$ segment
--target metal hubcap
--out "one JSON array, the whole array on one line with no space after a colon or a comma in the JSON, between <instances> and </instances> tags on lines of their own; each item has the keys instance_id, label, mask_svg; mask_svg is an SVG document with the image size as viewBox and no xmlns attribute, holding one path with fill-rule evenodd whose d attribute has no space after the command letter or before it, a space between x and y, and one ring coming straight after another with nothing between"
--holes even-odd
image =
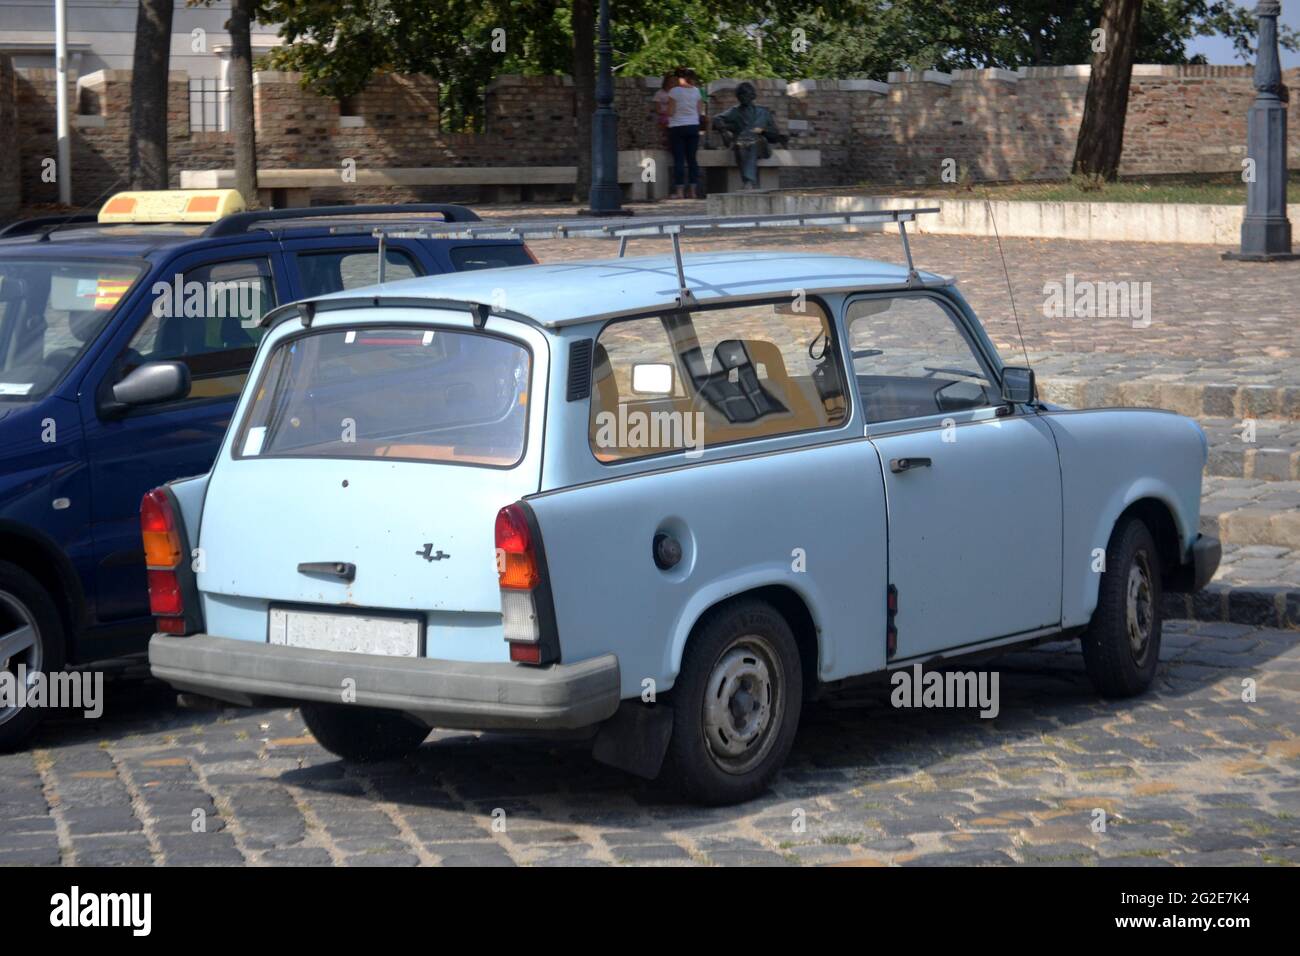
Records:
<instances>
[{"instance_id":1,"label":"metal hubcap","mask_svg":"<svg viewBox=\"0 0 1300 956\"><path fill-rule=\"evenodd\" d=\"M1126 594L1126 622L1131 650L1135 660L1141 662L1145 654L1151 635L1154 617L1153 612L1151 577L1145 553L1139 552L1135 556L1128 575Z\"/></svg>"},{"instance_id":2,"label":"metal hubcap","mask_svg":"<svg viewBox=\"0 0 1300 956\"><path fill-rule=\"evenodd\" d=\"M16 596L0 590L0 671L8 671L17 675L18 664L26 664L26 686L32 686L42 665L42 648L34 618L26 606ZM12 719L20 710L15 706L0 707L0 724Z\"/></svg>"},{"instance_id":3,"label":"metal hubcap","mask_svg":"<svg viewBox=\"0 0 1300 956\"><path fill-rule=\"evenodd\" d=\"M783 711L783 692L780 667L775 651L765 639L752 635L736 639L719 657L709 677L704 704L703 723L709 754L719 767L730 773L744 773L762 760L770 749Z\"/></svg>"}]
</instances>

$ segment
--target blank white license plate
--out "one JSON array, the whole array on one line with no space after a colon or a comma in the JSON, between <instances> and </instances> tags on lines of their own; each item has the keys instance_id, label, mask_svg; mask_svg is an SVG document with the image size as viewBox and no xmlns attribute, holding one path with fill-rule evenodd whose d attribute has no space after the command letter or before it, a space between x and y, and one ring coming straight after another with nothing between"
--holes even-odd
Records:
<instances>
[{"instance_id":1,"label":"blank white license plate","mask_svg":"<svg viewBox=\"0 0 1300 956\"><path fill-rule=\"evenodd\" d=\"M388 656L417 657L420 651L421 621L414 619L271 608L269 616L268 640L270 644L334 651Z\"/></svg>"}]
</instances>

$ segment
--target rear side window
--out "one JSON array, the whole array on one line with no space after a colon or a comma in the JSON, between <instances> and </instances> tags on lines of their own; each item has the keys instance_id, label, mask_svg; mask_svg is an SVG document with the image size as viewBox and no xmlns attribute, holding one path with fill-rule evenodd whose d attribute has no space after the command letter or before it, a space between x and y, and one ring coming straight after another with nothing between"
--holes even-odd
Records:
<instances>
[{"instance_id":1,"label":"rear side window","mask_svg":"<svg viewBox=\"0 0 1300 956\"><path fill-rule=\"evenodd\" d=\"M830 318L818 302L756 304L690 313L675 313L611 323L601 332L594 350L589 442L597 459L604 462L628 460L671 451L701 452L704 447L834 427L847 421L848 411Z\"/></svg>"},{"instance_id":2,"label":"rear side window","mask_svg":"<svg viewBox=\"0 0 1300 956\"><path fill-rule=\"evenodd\" d=\"M459 246L451 248L449 255L455 271L467 271L534 264L524 244L503 243L494 245Z\"/></svg>"},{"instance_id":3,"label":"rear side window","mask_svg":"<svg viewBox=\"0 0 1300 956\"><path fill-rule=\"evenodd\" d=\"M527 399L531 372L531 353L520 343L493 335L408 326L367 328L322 330L281 342L272 352L235 446L236 457L381 458L509 467L519 463L526 446Z\"/></svg>"},{"instance_id":4,"label":"rear side window","mask_svg":"<svg viewBox=\"0 0 1300 956\"><path fill-rule=\"evenodd\" d=\"M379 282L378 267L378 250L344 250L329 252L299 253L296 258L304 298L373 285ZM385 254L384 282L415 277L422 274L417 263L409 253L401 249L387 248Z\"/></svg>"}]
</instances>

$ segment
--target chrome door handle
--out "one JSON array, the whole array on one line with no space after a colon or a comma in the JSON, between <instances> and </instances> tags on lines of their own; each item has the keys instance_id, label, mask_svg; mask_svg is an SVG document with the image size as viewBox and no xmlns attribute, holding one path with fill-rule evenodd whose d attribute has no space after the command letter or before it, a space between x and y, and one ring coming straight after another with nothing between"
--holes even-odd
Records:
<instances>
[{"instance_id":1,"label":"chrome door handle","mask_svg":"<svg viewBox=\"0 0 1300 956\"><path fill-rule=\"evenodd\" d=\"M901 473L917 467L930 467L933 461L927 457L912 457L890 459L889 466L892 473Z\"/></svg>"}]
</instances>

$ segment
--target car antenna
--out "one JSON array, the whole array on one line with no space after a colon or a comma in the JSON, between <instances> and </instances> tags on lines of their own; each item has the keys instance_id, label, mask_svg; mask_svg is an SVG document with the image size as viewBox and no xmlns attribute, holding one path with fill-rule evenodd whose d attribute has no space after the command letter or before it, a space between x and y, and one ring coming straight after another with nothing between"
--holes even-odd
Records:
<instances>
[{"instance_id":1,"label":"car antenna","mask_svg":"<svg viewBox=\"0 0 1300 956\"><path fill-rule=\"evenodd\" d=\"M986 208L990 224L992 225L999 254L1002 264L1010 302L1025 361L1027 368L1031 366L1016 306L1007 263L998 231L987 186L985 184L984 189Z\"/></svg>"},{"instance_id":2,"label":"car antenna","mask_svg":"<svg viewBox=\"0 0 1300 956\"><path fill-rule=\"evenodd\" d=\"M123 177L119 176L114 180L112 184L89 203L71 212L63 219L49 226L37 237L36 242L48 242L51 234L61 228L77 216L89 211L96 206L112 191L121 183Z\"/></svg>"}]
</instances>

